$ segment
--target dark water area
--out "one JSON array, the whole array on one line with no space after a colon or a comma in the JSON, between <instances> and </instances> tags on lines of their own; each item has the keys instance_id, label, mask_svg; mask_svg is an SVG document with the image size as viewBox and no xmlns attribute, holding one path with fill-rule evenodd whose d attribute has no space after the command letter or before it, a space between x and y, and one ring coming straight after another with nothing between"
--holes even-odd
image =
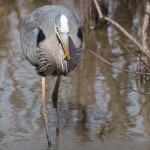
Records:
<instances>
[{"instance_id":1,"label":"dark water area","mask_svg":"<svg viewBox=\"0 0 150 150\"><path fill-rule=\"evenodd\" d=\"M134 89L145 93L149 93L150 82L141 82L138 76L119 71L119 70L108 65L97 58L92 54L90 50L94 51L97 54L101 54L104 58L110 62L118 65L118 67L131 71L136 71L137 67L137 63L117 40L123 41L132 51L136 50L135 46L119 32L116 28L109 24L105 25L98 24L95 28L95 32L96 44L92 32L84 28L88 26L89 20L87 14L89 14L89 3L85 3L86 1L62 0L52 1L42 0L0 0L0 90L0 150L52 150L112 150L146 150L150 149L150 97L146 95L142 95L130 89L131 86ZM48 77L46 84L46 97L48 105L49 114L49 126L52 138L52 147L48 148L47 143L44 120L41 113L41 79L36 73L34 68L30 65L23 55L20 42L19 31L22 19L33 10L37 7L46 4L62 4L74 11L78 16L83 29L85 45L78 67L66 77L63 77L60 85L58 107L60 127L60 134L56 137L55 130L55 116L52 105L51 96L55 81L55 77ZM117 21L122 25L138 40L140 40L143 11L143 6L137 1L132 1L128 4L124 4L124 8L113 0L109 0L108 17ZM93 20L90 24L95 24Z\"/></svg>"}]
</instances>

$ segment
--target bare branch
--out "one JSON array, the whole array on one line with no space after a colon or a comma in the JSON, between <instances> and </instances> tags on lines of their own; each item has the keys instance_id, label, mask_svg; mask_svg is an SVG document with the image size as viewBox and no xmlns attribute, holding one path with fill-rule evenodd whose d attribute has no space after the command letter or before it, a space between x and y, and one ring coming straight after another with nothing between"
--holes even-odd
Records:
<instances>
[{"instance_id":1,"label":"bare branch","mask_svg":"<svg viewBox=\"0 0 150 150\"><path fill-rule=\"evenodd\" d=\"M150 68L141 58L138 54L139 53L135 53L138 58L138 61L142 63L146 68ZM121 40L117 40L115 41L119 41L130 54L133 58L134 55L127 47Z\"/></svg>"},{"instance_id":2,"label":"bare branch","mask_svg":"<svg viewBox=\"0 0 150 150\"><path fill-rule=\"evenodd\" d=\"M104 18L103 17L103 15L98 3L97 0L94 0L95 5L99 15L100 19Z\"/></svg>"},{"instance_id":3,"label":"bare branch","mask_svg":"<svg viewBox=\"0 0 150 150\"><path fill-rule=\"evenodd\" d=\"M123 32L125 36L126 36L132 41L133 41L136 46L149 58L150 58L150 50L148 49L146 49L134 38L122 27L116 22L103 15L101 10L98 4L97 0L94 0L94 3L98 12L100 19L102 18L110 23L116 27L122 32Z\"/></svg>"},{"instance_id":4,"label":"bare branch","mask_svg":"<svg viewBox=\"0 0 150 150\"><path fill-rule=\"evenodd\" d=\"M111 66L118 69L119 70L123 71L127 73L133 74L136 75L134 74L138 75L137 74L141 75L145 75L150 76L150 73L146 73L138 72L134 71L136 72L132 71L131 71L120 68L116 65L109 62L101 56L96 54L96 53L91 50L90 50L93 55L94 55L101 60Z\"/></svg>"},{"instance_id":5,"label":"bare branch","mask_svg":"<svg viewBox=\"0 0 150 150\"><path fill-rule=\"evenodd\" d=\"M115 40L121 43L131 56L134 57L134 55L127 47L121 40Z\"/></svg>"},{"instance_id":6,"label":"bare branch","mask_svg":"<svg viewBox=\"0 0 150 150\"><path fill-rule=\"evenodd\" d=\"M150 93L146 93L139 91L136 90L131 87L128 87L135 92L140 93L138 94L146 95L150 96Z\"/></svg>"}]
</instances>

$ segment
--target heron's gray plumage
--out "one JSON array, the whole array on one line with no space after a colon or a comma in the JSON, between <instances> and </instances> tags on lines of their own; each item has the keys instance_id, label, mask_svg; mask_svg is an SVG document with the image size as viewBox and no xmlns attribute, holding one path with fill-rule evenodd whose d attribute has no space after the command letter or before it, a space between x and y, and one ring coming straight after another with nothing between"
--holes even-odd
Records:
<instances>
[{"instance_id":1,"label":"heron's gray plumage","mask_svg":"<svg viewBox=\"0 0 150 150\"><path fill-rule=\"evenodd\" d=\"M50 75L57 75L59 74L66 75L71 71L74 69L78 62L80 54L80 50L82 46L82 33L76 17L75 16L71 11L62 6L54 5L49 5L38 8L29 15L24 21L21 29L21 33L20 37L22 45L23 52L26 58L30 63L36 67L39 74L43 76ZM68 33L69 37L69 50L71 58L70 61L69 61L65 59L65 55L61 44L60 44L55 31L55 27L54 25L56 17L60 15L64 15L68 18L70 27L70 32Z\"/></svg>"}]
</instances>

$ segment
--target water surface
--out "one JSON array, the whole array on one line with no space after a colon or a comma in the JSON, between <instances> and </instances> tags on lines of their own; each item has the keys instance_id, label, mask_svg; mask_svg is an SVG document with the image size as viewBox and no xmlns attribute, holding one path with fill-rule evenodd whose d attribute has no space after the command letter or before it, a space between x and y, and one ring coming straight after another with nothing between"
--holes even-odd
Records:
<instances>
[{"instance_id":1,"label":"water surface","mask_svg":"<svg viewBox=\"0 0 150 150\"><path fill-rule=\"evenodd\" d=\"M52 107L51 96L55 81L55 77L48 77L46 84L46 96L48 104L50 129L53 143L52 147L48 149L45 130L45 126L41 111L41 79L36 73L33 67L27 62L22 53L19 37L19 30L22 19L30 12L37 7L47 4L64 4L80 16L80 22L82 26L86 26L88 21L86 16L89 8L85 5L85 1L75 1L71 0L55 1L25 0L27 1L19 0L1 0L0 3L0 66L0 150L46 150L50 149L55 150L92 150L90 149L99 150L99 149L106 150L147 150L150 146L150 104L149 97L133 91L129 87L148 93L150 87L149 82L145 83L140 82L139 77L123 72L111 67L94 56L90 51L91 50L98 54L100 53L106 60L116 64L123 69L135 71L138 64L131 58L129 54L120 43L115 40L122 39L130 48L134 49L132 43L125 38L117 29L110 25L99 26L95 27L96 45L94 39L92 32L84 30L85 47L78 66L68 77L63 77L60 86L58 108L59 112L60 130L59 137L55 133L55 115ZM138 39L140 37L142 16L141 18L142 6L135 3L131 3L132 10L127 6L127 10L118 9L116 13L114 10L116 6L111 0L109 4L108 15L111 18L116 20L121 24L134 36Z\"/></svg>"}]
</instances>

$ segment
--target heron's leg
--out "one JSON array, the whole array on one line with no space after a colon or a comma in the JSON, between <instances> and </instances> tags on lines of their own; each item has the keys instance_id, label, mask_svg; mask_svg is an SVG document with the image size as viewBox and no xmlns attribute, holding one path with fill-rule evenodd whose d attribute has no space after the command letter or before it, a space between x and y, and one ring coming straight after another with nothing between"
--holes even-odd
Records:
<instances>
[{"instance_id":1,"label":"heron's leg","mask_svg":"<svg viewBox=\"0 0 150 150\"><path fill-rule=\"evenodd\" d=\"M57 78L54 89L52 95L52 100L54 109L55 107L56 115L56 131L58 134L59 130L59 123L58 116L57 107L58 93L59 86L61 78L61 75L58 75Z\"/></svg>"},{"instance_id":2,"label":"heron's leg","mask_svg":"<svg viewBox=\"0 0 150 150\"><path fill-rule=\"evenodd\" d=\"M51 140L50 133L48 125L48 112L46 104L45 95L45 77L42 77L42 113L44 117L46 128L46 132L47 136L48 144L51 145Z\"/></svg>"}]
</instances>

